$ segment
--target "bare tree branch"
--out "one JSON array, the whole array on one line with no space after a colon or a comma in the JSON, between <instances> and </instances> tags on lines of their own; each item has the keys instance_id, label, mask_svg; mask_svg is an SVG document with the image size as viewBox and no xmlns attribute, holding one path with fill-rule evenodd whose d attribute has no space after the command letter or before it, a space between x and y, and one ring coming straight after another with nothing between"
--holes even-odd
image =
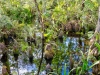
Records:
<instances>
[{"instance_id":1,"label":"bare tree branch","mask_svg":"<svg viewBox=\"0 0 100 75\"><path fill-rule=\"evenodd\" d=\"M39 75L40 71L43 58L44 48L44 27L43 20L41 16L41 13L39 9L38 4L36 0L34 0L37 11L38 12L40 25L42 26L42 54L39 66L37 75Z\"/></svg>"}]
</instances>

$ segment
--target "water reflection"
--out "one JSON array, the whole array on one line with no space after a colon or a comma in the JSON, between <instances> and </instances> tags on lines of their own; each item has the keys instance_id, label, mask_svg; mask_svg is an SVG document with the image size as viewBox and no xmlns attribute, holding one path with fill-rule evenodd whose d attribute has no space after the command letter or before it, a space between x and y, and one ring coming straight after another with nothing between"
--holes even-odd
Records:
<instances>
[{"instance_id":1,"label":"water reflection","mask_svg":"<svg viewBox=\"0 0 100 75\"><path fill-rule=\"evenodd\" d=\"M35 74L37 71L37 66L33 63L34 64L29 64L29 60L28 62L29 59L27 55L28 54L22 53L21 53L17 61L15 61L12 53L10 53L9 56L9 61L11 68L10 66L11 72L13 75L19 75L17 74L22 75L26 75L24 74L29 75L31 75L32 72L32 75L36 75ZM73 53L72 54L71 53L72 57L76 63L80 61L81 58L79 52L80 50L84 51L86 44L85 46L84 40L86 39L82 38L69 37L66 39L66 43L67 49L65 50L69 50ZM67 56L66 59L65 59L66 61L62 62L62 64L61 75L64 75L65 67L65 62L67 66L66 67L66 75L68 75L68 74L70 70L69 62L70 64L69 60L66 60L67 58L68 59L70 58ZM32 55L37 56L36 58L40 58L40 56L41 52L38 52ZM2 63L0 61L0 75L2 71L1 72L2 67ZM46 74L45 70L41 72L40 75L46 75L45 72ZM92 64L91 60L90 62L89 60L88 65L91 66ZM91 73L92 71L92 69L90 69L87 71ZM88 50L88 46L86 49ZM39 51L41 51L40 49ZM1 54L0 56L1 58ZM79 41L80 40L82 41ZM36 55L37 54L39 55Z\"/></svg>"},{"instance_id":2,"label":"water reflection","mask_svg":"<svg viewBox=\"0 0 100 75\"><path fill-rule=\"evenodd\" d=\"M92 62L90 61L88 61L88 66L91 66L92 64ZM92 68L87 71L90 73L92 73Z\"/></svg>"},{"instance_id":3,"label":"water reflection","mask_svg":"<svg viewBox=\"0 0 100 75\"><path fill-rule=\"evenodd\" d=\"M68 75L68 74L70 70L69 69L71 68L68 66L65 69L65 62L62 62L62 69L61 69L61 75L65 75L64 73L66 71L66 75ZM66 63L67 66L69 64L69 62L68 63ZM66 70L65 70L66 69Z\"/></svg>"},{"instance_id":4,"label":"water reflection","mask_svg":"<svg viewBox=\"0 0 100 75\"><path fill-rule=\"evenodd\" d=\"M71 55L74 61L74 65L79 63L79 62L81 59L81 55L80 51L83 51L83 53L87 51L88 51L88 47L85 43L85 38L80 37L82 38L78 37L68 37L66 40L67 51L68 49L71 53ZM70 65L69 61L71 60L67 61L67 63L65 62L62 63L61 75L65 75L64 72L65 72L64 67L65 67L64 65L65 63L69 66L66 67L66 75L68 75L68 74L70 70L70 66L68 65ZM88 61L88 66L91 66L92 64L92 62L90 61ZM89 69L88 72L91 73L92 73L92 69ZM65 58L65 60L66 60L66 59ZM91 74L90 73L90 75L91 75Z\"/></svg>"},{"instance_id":5,"label":"water reflection","mask_svg":"<svg viewBox=\"0 0 100 75\"><path fill-rule=\"evenodd\" d=\"M31 72L29 73L34 72L38 69L37 68L36 66L33 62L33 64L28 63L30 62L26 60L29 60L26 54L24 54L24 53L20 55L17 61L15 61L13 55L11 54L13 53L9 54L9 61L10 65L9 63L10 67L10 68L12 75L26 75L24 74ZM2 74L2 66L3 66L1 62L0 63L0 74Z\"/></svg>"}]
</instances>

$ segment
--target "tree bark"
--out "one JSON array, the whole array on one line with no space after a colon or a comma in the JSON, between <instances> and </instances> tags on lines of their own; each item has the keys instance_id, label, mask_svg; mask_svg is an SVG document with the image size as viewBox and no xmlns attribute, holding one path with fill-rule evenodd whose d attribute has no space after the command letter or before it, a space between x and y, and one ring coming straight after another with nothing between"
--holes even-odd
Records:
<instances>
[{"instance_id":1,"label":"tree bark","mask_svg":"<svg viewBox=\"0 0 100 75\"><path fill-rule=\"evenodd\" d=\"M100 33L100 5L99 8L98 19L97 25L95 31L95 33Z\"/></svg>"}]
</instances>

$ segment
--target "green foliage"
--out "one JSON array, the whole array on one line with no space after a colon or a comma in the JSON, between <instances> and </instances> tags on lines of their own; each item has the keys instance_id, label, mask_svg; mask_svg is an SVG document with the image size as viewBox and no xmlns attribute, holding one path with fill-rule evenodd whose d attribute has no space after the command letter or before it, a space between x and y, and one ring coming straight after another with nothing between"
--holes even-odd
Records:
<instances>
[{"instance_id":1,"label":"green foliage","mask_svg":"<svg viewBox=\"0 0 100 75\"><path fill-rule=\"evenodd\" d=\"M1 15L0 13L0 27L6 26L7 28L11 28L12 27L12 23L11 19L7 16L5 15Z\"/></svg>"},{"instance_id":2,"label":"green foliage","mask_svg":"<svg viewBox=\"0 0 100 75\"><path fill-rule=\"evenodd\" d=\"M81 60L82 63L80 67L78 63L78 66L77 67L72 69L69 74L70 75L70 73L74 70L75 70L77 75L84 74L89 70L88 62L86 57L81 50L82 57Z\"/></svg>"},{"instance_id":3,"label":"green foliage","mask_svg":"<svg viewBox=\"0 0 100 75\"><path fill-rule=\"evenodd\" d=\"M98 49L100 52L100 44L96 42L95 41L95 45Z\"/></svg>"},{"instance_id":4,"label":"green foliage","mask_svg":"<svg viewBox=\"0 0 100 75\"><path fill-rule=\"evenodd\" d=\"M65 62L64 71L64 75L66 75L66 64Z\"/></svg>"},{"instance_id":5,"label":"green foliage","mask_svg":"<svg viewBox=\"0 0 100 75\"><path fill-rule=\"evenodd\" d=\"M26 51L28 47L28 44L23 42L21 43L22 51Z\"/></svg>"},{"instance_id":6,"label":"green foliage","mask_svg":"<svg viewBox=\"0 0 100 75\"><path fill-rule=\"evenodd\" d=\"M67 51L67 47L65 46L65 42L64 44L60 44L60 42L56 42L57 40L60 29L63 30L68 24L71 20L74 20L79 21L79 25L85 28L87 33L88 37L91 38L93 34L93 32L92 30L94 29L97 22L97 11L100 4L100 0L37 0L37 1L42 19L44 26L44 30L45 30L43 35L44 35L46 42L45 40L45 44L50 42L55 41L55 42L60 47L56 49L55 54L56 54L53 61L53 64L57 64L56 65L60 63L64 60L66 59L67 61L66 56L70 57L69 56L71 52L70 50L71 50L72 45L69 46ZM28 38L26 37L29 36L33 37L34 35L34 33L39 33L41 34L43 32L41 28L43 28L42 27L39 22L40 20L39 12L35 11L38 9L35 6L34 0L0 0L0 32L4 26L9 29L15 28L17 30L13 30L18 34L17 36L18 42L19 43L21 47L21 51L26 51L28 47L28 45L26 41L24 41ZM83 52L82 55L82 60L81 60L83 64L81 66L77 66L77 68L72 69L77 71L76 72L77 74L81 74L88 70L88 69L92 67L99 62L94 63L91 67L88 66L88 62L86 58L87 58L84 54ZM41 48L41 35L39 35L39 39L37 41L38 46L37 47ZM95 45L100 51L100 47L99 43L95 43ZM65 63L64 74L65 75L66 75L66 65ZM35 63L39 63L38 59L37 62ZM98 39L99 37L97 36L96 38ZM90 31L91 29L91 32L87 32ZM65 34L67 32L66 30ZM66 37L64 37L65 39L66 39ZM1 33L0 36L1 38ZM39 52L38 50L37 52Z\"/></svg>"},{"instance_id":7,"label":"green foliage","mask_svg":"<svg viewBox=\"0 0 100 75\"><path fill-rule=\"evenodd\" d=\"M93 37L93 31L89 31L88 33L88 37L89 39Z\"/></svg>"},{"instance_id":8,"label":"green foliage","mask_svg":"<svg viewBox=\"0 0 100 75\"><path fill-rule=\"evenodd\" d=\"M83 52L80 53L82 54L82 60L81 61L82 62L82 65L80 66L77 64L77 67L72 69L71 71L69 72L69 75L70 75L70 74L72 71L76 71L76 73L77 75L84 74L90 69L96 65L100 63L100 61L95 61L91 66L88 65L88 61L89 61L88 58L86 58L86 56L83 54ZM88 56L87 56L88 57Z\"/></svg>"}]
</instances>

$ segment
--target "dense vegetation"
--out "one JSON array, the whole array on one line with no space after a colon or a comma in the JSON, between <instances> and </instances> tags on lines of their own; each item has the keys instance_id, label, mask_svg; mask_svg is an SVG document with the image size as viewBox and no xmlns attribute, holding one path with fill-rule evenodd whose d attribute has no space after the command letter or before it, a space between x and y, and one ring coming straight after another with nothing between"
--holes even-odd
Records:
<instances>
[{"instance_id":1,"label":"dense vegetation","mask_svg":"<svg viewBox=\"0 0 100 75\"><path fill-rule=\"evenodd\" d=\"M44 58L45 47L49 44L51 44L54 51L54 54L51 67L55 71L53 72L61 75L61 72L65 72L62 74L66 75L66 67L70 66L70 73L74 74L74 73L79 75L80 74L84 75L88 74L88 70L92 68L95 64L97 64L96 60L93 61L94 64L91 66L88 65L89 61L87 59L88 55L87 54L89 48L88 43L94 32L97 24L98 16L98 8L100 5L100 0L0 0L0 51L1 49L0 54L2 54L1 61L3 64L3 68L4 70L5 66L7 67L7 71L9 75L11 73L10 70L11 65L10 64L8 55L9 53L13 53L14 58L17 63L18 59L18 55L19 57L23 52L29 59L30 64L35 63L37 67L37 74L39 75L39 71L40 72L46 69L46 62ZM74 49L72 39L76 37L76 41L74 40L75 41L77 46ZM66 39L69 38L70 36L70 44L69 42L67 46L66 44ZM79 60L74 59L74 58L75 53L79 58ZM61 71L62 67L62 63L64 63L64 71ZM99 49L100 47L98 43L97 42L96 45ZM84 43L84 48L82 44L82 43ZM66 63L69 62L69 64Z\"/></svg>"}]
</instances>

